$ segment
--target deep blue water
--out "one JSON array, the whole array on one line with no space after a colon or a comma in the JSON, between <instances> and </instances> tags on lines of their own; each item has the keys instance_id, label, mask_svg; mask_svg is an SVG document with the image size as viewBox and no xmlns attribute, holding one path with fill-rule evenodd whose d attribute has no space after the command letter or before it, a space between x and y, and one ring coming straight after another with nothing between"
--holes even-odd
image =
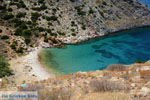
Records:
<instances>
[{"instance_id":1,"label":"deep blue water","mask_svg":"<svg viewBox=\"0 0 150 100\"><path fill-rule=\"evenodd\" d=\"M130 64L140 60L142 61L149 60L150 58L150 28L140 28L138 29L130 30L122 32L117 33L97 39L91 40L87 42L75 45L66 45L67 49L54 48L44 49L44 54L46 58L45 62L47 66L51 66L51 68L55 69L59 72L66 73L64 74L80 71L87 71L103 69L104 68L111 64Z\"/></svg>"},{"instance_id":2,"label":"deep blue water","mask_svg":"<svg viewBox=\"0 0 150 100\"><path fill-rule=\"evenodd\" d=\"M148 8L150 8L150 0L137 0L144 3L148 5Z\"/></svg>"}]
</instances>

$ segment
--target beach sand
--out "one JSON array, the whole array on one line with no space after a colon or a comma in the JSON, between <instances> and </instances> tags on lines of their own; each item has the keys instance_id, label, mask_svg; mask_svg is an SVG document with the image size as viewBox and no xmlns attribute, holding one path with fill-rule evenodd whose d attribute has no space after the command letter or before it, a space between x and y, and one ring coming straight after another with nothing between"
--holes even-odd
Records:
<instances>
[{"instance_id":1,"label":"beach sand","mask_svg":"<svg viewBox=\"0 0 150 100\"><path fill-rule=\"evenodd\" d=\"M14 71L15 75L14 74L16 84L19 85L23 83L29 83L34 81L38 81L46 79L53 77L55 77L55 75L51 74L44 69L41 65L38 59L38 55L40 52L42 48L43 47L38 47L34 48L31 52L30 51L28 55L19 57L15 59L14 57L13 59L9 61L10 65L10 68Z\"/></svg>"}]
</instances>

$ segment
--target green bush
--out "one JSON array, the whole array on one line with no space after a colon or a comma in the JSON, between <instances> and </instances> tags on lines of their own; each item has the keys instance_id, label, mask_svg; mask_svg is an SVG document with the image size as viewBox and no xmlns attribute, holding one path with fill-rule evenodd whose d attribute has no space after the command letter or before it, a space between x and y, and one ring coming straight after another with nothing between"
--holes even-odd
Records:
<instances>
[{"instance_id":1,"label":"green bush","mask_svg":"<svg viewBox=\"0 0 150 100\"><path fill-rule=\"evenodd\" d=\"M63 32L58 32L59 35L63 35L64 37L65 33Z\"/></svg>"},{"instance_id":2,"label":"green bush","mask_svg":"<svg viewBox=\"0 0 150 100\"><path fill-rule=\"evenodd\" d=\"M15 16L18 18L25 17L26 13L20 12Z\"/></svg>"},{"instance_id":3,"label":"green bush","mask_svg":"<svg viewBox=\"0 0 150 100\"><path fill-rule=\"evenodd\" d=\"M46 36L44 39L44 42L48 42L48 38Z\"/></svg>"},{"instance_id":4,"label":"green bush","mask_svg":"<svg viewBox=\"0 0 150 100\"><path fill-rule=\"evenodd\" d=\"M147 61L137 61L134 63L145 63Z\"/></svg>"},{"instance_id":5,"label":"green bush","mask_svg":"<svg viewBox=\"0 0 150 100\"><path fill-rule=\"evenodd\" d=\"M8 14L10 15L6 15L2 18L5 20L8 20L13 18L15 16L12 14Z\"/></svg>"},{"instance_id":6,"label":"green bush","mask_svg":"<svg viewBox=\"0 0 150 100\"><path fill-rule=\"evenodd\" d=\"M19 28L15 31L14 35L19 36L21 36L23 31L23 29Z\"/></svg>"},{"instance_id":7,"label":"green bush","mask_svg":"<svg viewBox=\"0 0 150 100\"><path fill-rule=\"evenodd\" d=\"M38 0L39 5L40 4L44 3L44 0Z\"/></svg>"},{"instance_id":8,"label":"green bush","mask_svg":"<svg viewBox=\"0 0 150 100\"><path fill-rule=\"evenodd\" d=\"M23 53L24 48L23 47L19 47L17 51L15 52L19 53Z\"/></svg>"},{"instance_id":9,"label":"green bush","mask_svg":"<svg viewBox=\"0 0 150 100\"><path fill-rule=\"evenodd\" d=\"M8 8L8 11L11 12L14 10L12 8Z\"/></svg>"},{"instance_id":10,"label":"green bush","mask_svg":"<svg viewBox=\"0 0 150 100\"><path fill-rule=\"evenodd\" d=\"M4 58L0 55L0 78L5 77L3 76L8 76L12 75L12 70L10 70L8 66L9 66L8 62L6 62Z\"/></svg>"},{"instance_id":11,"label":"green bush","mask_svg":"<svg viewBox=\"0 0 150 100\"><path fill-rule=\"evenodd\" d=\"M84 30L86 30L86 26L84 25L83 24L81 28Z\"/></svg>"},{"instance_id":12,"label":"green bush","mask_svg":"<svg viewBox=\"0 0 150 100\"><path fill-rule=\"evenodd\" d=\"M16 23L14 25L14 27L18 27L19 26L23 23L25 22L19 19L15 18L12 20L12 23Z\"/></svg>"},{"instance_id":13,"label":"green bush","mask_svg":"<svg viewBox=\"0 0 150 100\"><path fill-rule=\"evenodd\" d=\"M1 6L0 4L0 10L6 10L6 6Z\"/></svg>"},{"instance_id":14,"label":"green bush","mask_svg":"<svg viewBox=\"0 0 150 100\"><path fill-rule=\"evenodd\" d=\"M25 43L28 44L32 41L31 40L30 38L25 38Z\"/></svg>"},{"instance_id":15,"label":"green bush","mask_svg":"<svg viewBox=\"0 0 150 100\"><path fill-rule=\"evenodd\" d=\"M103 17L104 17L104 13L101 11L99 11L100 15Z\"/></svg>"},{"instance_id":16,"label":"green bush","mask_svg":"<svg viewBox=\"0 0 150 100\"><path fill-rule=\"evenodd\" d=\"M36 29L40 32L42 32L46 30L42 27L37 27Z\"/></svg>"},{"instance_id":17,"label":"green bush","mask_svg":"<svg viewBox=\"0 0 150 100\"><path fill-rule=\"evenodd\" d=\"M5 40L10 38L9 37L8 35L4 35L0 37L2 38L1 39Z\"/></svg>"},{"instance_id":18,"label":"green bush","mask_svg":"<svg viewBox=\"0 0 150 100\"><path fill-rule=\"evenodd\" d=\"M71 31L74 32L75 32L75 29L72 28Z\"/></svg>"},{"instance_id":19,"label":"green bush","mask_svg":"<svg viewBox=\"0 0 150 100\"><path fill-rule=\"evenodd\" d=\"M52 17L46 16L46 20L49 21L57 21L57 17L55 16L50 16Z\"/></svg>"},{"instance_id":20,"label":"green bush","mask_svg":"<svg viewBox=\"0 0 150 100\"><path fill-rule=\"evenodd\" d=\"M86 13L86 12L81 10L83 9L79 6L76 6L75 8L77 11L78 15L85 15Z\"/></svg>"},{"instance_id":21,"label":"green bush","mask_svg":"<svg viewBox=\"0 0 150 100\"><path fill-rule=\"evenodd\" d=\"M36 12L34 13L32 13L31 16L31 20L34 22L36 22L40 16L40 14Z\"/></svg>"},{"instance_id":22,"label":"green bush","mask_svg":"<svg viewBox=\"0 0 150 100\"><path fill-rule=\"evenodd\" d=\"M19 3L16 4L18 8L26 8L26 6L22 0L20 0Z\"/></svg>"},{"instance_id":23,"label":"green bush","mask_svg":"<svg viewBox=\"0 0 150 100\"><path fill-rule=\"evenodd\" d=\"M102 3L103 5L107 5L107 4L104 0Z\"/></svg>"},{"instance_id":24,"label":"green bush","mask_svg":"<svg viewBox=\"0 0 150 100\"><path fill-rule=\"evenodd\" d=\"M16 45L14 44L13 43L10 47L14 50L16 50Z\"/></svg>"},{"instance_id":25,"label":"green bush","mask_svg":"<svg viewBox=\"0 0 150 100\"><path fill-rule=\"evenodd\" d=\"M89 14L93 14L94 13L94 9L93 11L90 7Z\"/></svg>"},{"instance_id":26,"label":"green bush","mask_svg":"<svg viewBox=\"0 0 150 100\"><path fill-rule=\"evenodd\" d=\"M44 4L43 4L39 7L33 7L32 10L40 11L48 9L46 8L48 7Z\"/></svg>"},{"instance_id":27,"label":"green bush","mask_svg":"<svg viewBox=\"0 0 150 100\"><path fill-rule=\"evenodd\" d=\"M71 2L75 2L75 0L70 0Z\"/></svg>"},{"instance_id":28,"label":"green bush","mask_svg":"<svg viewBox=\"0 0 150 100\"><path fill-rule=\"evenodd\" d=\"M2 29L0 29L0 33L2 33Z\"/></svg>"},{"instance_id":29,"label":"green bush","mask_svg":"<svg viewBox=\"0 0 150 100\"><path fill-rule=\"evenodd\" d=\"M76 34L74 33L72 33L72 36L76 36Z\"/></svg>"},{"instance_id":30,"label":"green bush","mask_svg":"<svg viewBox=\"0 0 150 100\"><path fill-rule=\"evenodd\" d=\"M48 9L46 8L48 7L44 4L42 4L40 8L42 10Z\"/></svg>"}]
</instances>

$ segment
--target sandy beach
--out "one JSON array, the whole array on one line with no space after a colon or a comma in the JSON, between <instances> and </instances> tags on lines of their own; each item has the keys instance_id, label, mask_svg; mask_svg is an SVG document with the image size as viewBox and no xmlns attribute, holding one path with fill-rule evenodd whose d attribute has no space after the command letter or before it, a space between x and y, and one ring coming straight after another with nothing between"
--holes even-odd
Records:
<instances>
[{"instance_id":1,"label":"sandy beach","mask_svg":"<svg viewBox=\"0 0 150 100\"><path fill-rule=\"evenodd\" d=\"M16 80L15 80L17 84L20 84L26 82L24 83L29 83L33 81L38 81L50 78L50 77L54 77L54 75L47 72L41 65L38 59L38 55L40 52L42 48L43 47L36 47L35 49L30 52L26 56L22 56L15 59L15 58L9 61L11 69L13 69L13 70L15 74L14 76Z\"/></svg>"}]
</instances>

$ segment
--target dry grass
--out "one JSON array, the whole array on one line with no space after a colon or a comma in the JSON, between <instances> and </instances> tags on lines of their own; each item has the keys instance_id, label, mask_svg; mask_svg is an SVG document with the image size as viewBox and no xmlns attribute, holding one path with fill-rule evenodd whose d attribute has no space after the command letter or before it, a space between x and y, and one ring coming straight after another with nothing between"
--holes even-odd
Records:
<instances>
[{"instance_id":1,"label":"dry grass","mask_svg":"<svg viewBox=\"0 0 150 100\"><path fill-rule=\"evenodd\" d=\"M111 92L109 91L113 92L111 91L117 91L126 90L126 86L122 83L118 81L111 81L107 79L101 79L97 80L93 80L90 82L90 86L94 92Z\"/></svg>"},{"instance_id":2,"label":"dry grass","mask_svg":"<svg viewBox=\"0 0 150 100\"><path fill-rule=\"evenodd\" d=\"M109 65L106 69L110 71L123 71L127 70L128 67L122 64L113 64Z\"/></svg>"},{"instance_id":3,"label":"dry grass","mask_svg":"<svg viewBox=\"0 0 150 100\"><path fill-rule=\"evenodd\" d=\"M64 89L48 90L50 89L45 89L41 90L38 92L39 96L39 100L71 100L72 94L72 92L70 90Z\"/></svg>"},{"instance_id":4,"label":"dry grass","mask_svg":"<svg viewBox=\"0 0 150 100\"><path fill-rule=\"evenodd\" d=\"M141 78L149 78L150 80L150 70L139 70L139 71Z\"/></svg>"},{"instance_id":5,"label":"dry grass","mask_svg":"<svg viewBox=\"0 0 150 100\"><path fill-rule=\"evenodd\" d=\"M109 92L105 92L103 93L90 93L84 96L85 97L81 100L131 100L130 96L129 95L129 94L122 92L115 92L111 93Z\"/></svg>"}]
</instances>

